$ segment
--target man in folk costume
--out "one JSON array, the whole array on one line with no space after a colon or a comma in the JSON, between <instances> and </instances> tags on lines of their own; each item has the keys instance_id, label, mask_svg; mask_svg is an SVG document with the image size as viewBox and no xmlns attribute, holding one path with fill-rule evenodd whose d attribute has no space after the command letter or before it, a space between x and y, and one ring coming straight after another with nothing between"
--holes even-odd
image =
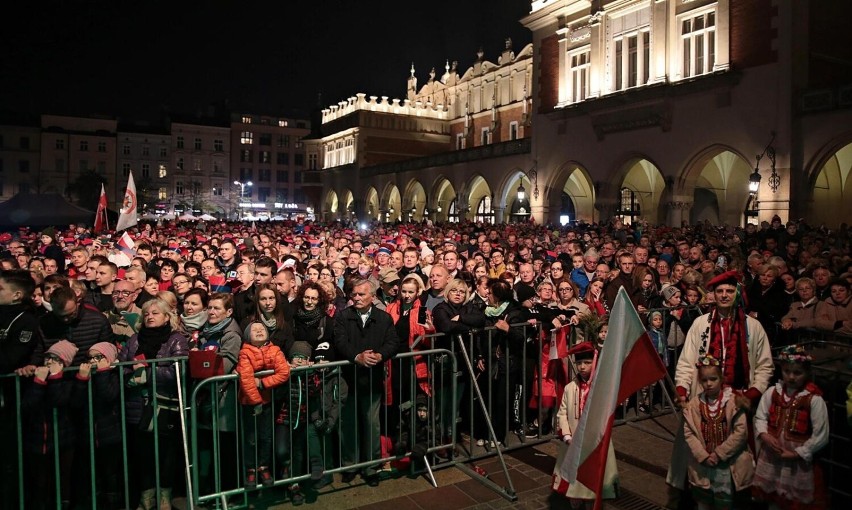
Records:
<instances>
[{"instance_id":1,"label":"man in folk costume","mask_svg":"<svg viewBox=\"0 0 852 510\"><path fill-rule=\"evenodd\" d=\"M696 363L701 356L712 356L720 361L723 374L723 383L733 389L738 406L746 410L754 409L762 395L769 386L774 370L769 341L763 328L757 320L746 315L744 309L741 276L737 271L728 271L712 279L707 286L714 293L715 308L695 320L688 332L675 372L675 382L678 404L682 407L693 397L700 393ZM681 430L675 441L667 481L671 485L680 489L684 488L687 462L689 454Z\"/></svg>"},{"instance_id":2,"label":"man in folk costume","mask_svg":"<svg viewBox=\"0 0 852 510\"><path fill-rule=\"evenodd\" d=\"M576 373L573 379L565 387L556 417L557 435L562 441L553 473L552 490L570 500L573 508L591 507L596 497L595 492L578 481L571 484L560 475L560 467L571 443L587 401L595 372L597 357L597 351L591 342L586 341L577 344L566 352L573 357ZM618 474L613 445L610 441L608 450L601 495L602 499L613 499L617 496Z\"/></svg>"}]
</instances>

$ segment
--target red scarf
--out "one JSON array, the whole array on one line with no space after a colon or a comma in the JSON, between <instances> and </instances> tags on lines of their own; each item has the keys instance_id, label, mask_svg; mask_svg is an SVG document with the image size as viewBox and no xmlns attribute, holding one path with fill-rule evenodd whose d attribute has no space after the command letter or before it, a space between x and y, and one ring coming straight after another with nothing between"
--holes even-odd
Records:
<instances>
[{"instance_id":1,"label":"red scarf","mask_svg":"<svg viewBox=\"0 0 852 510\"><path fill-rule=\"evenodd\" d=\"M711 315L710 332L710 340L707 353L718 359L722 360L724 377L724 383L736 390L750 388L750 369L749 364L745 314L742 307L736 307L735 313L725 321L715 309ZM723 335L723 327L726 331ZM724 338L724 347L722 342Z\"/></svg>"}]
</instances>

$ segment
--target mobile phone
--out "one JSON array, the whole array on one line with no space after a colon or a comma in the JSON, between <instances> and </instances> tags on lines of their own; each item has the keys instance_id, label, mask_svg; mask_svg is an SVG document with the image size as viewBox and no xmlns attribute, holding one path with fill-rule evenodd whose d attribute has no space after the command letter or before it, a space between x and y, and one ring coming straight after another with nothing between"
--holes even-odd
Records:
<instances>
[{"instance_id":1,"label":"mobile phone","mask_svg":"<svg viewBox=\"0 0 852 510\"><path fill-rule=\"evenodd\" d=\"M418 314L418 318L417 320L418 324L426 324L427 322L427 310L428 310L425 306L421 306L419 309Z\"/></svg>"}]
</instances>

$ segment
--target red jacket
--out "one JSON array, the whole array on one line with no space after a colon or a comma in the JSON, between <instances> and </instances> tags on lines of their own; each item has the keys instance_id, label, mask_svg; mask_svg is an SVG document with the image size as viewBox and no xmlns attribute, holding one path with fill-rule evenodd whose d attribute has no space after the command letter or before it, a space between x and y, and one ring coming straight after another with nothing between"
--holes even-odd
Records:
<instances>
[{"instance_id":1,"label":"red jacket","mask_svg":"<svg viewBox=\"0 0 852 510\"><path fill-rule=\"evenodd\" d=\"M256 347L247 342L240 349L237 371L240 380L239 397L240 404L247 405L268 404L271 400L271 388L287 382L290 375L290 366L280 348L269 342L260 347ZM259 389L255 382L255 373L264 370L274 370L273 374L261 378L263 389Z\"/></svg>"},{"instance_id":2,"label":"red jacket","mask_svg":"<svg viewBox=\"0 0 852 510\"><path fill-rule=\"evenodd\" d=\"M410 351L412 345L418 337L428 334L433 333L434 329L427 330L425 327L417 322L420 307L424 306L419 299L415 299L408 316L409 322L409 339L399 339L407 342ZM423 390L426 395L431 396L432 392L428 381L429 375L427 360L422 356L415 356L414 361L415 365L414 368L419 387ZM391 317L395 325L399 321L401 314L401 301L398 299L387 305L386 311ZM423 338L418 344L416 350L427 350L431 348L431 340L428 338Z\"/></svg>"}]
</instances>

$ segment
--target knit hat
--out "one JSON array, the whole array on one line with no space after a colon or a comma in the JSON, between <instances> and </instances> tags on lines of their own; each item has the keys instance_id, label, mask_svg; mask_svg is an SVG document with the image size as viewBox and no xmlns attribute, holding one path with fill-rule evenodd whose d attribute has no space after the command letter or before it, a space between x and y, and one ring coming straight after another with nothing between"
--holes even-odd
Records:
<instances>
[{"instance_id":1,"label":"knit hat","mask_svg":"<svg viewBox=\"0 0 852 510\"><path fill-rule=\"evenodd\" d=\"M649 325L650 325L653 319L657 316L663 317L662 316L662 312L658 310L654 310L649 313L648 317L648 321Z\"/></svg>"},{"instance_id":2,"label":"knit hat","mask_svg":"<svg viewBox=\"0 0 852 510\"><path fill-rule=\"evenodd\" d=\"M420 254L421 258L428 256L434 256L434 251L430 248L426 244L424 241L422 244L421 242L421 250Z\"/></svg>"},{"instance_id":3,"label":"knit hat","mask_svg":"<svg viewBox=\"0 0 852 510\"><path fill-rule=\"evenodd\" d=\"M47 354L52 354L60 358L65 366L70 366L79 348L74 344L67 340L60 340L54 344L47 350Z\"/></svg>"},{"instance_id":4,"label":"knit hat","mask_svg":"<svg viewBox=\"0 0 852 510\"><path fill-rule=\"evenodd\" d=\"M415 408L428 408L428 401L426 395L422 394L418 394L415 400Z\"/></svg>"},{"instance_id":5,"label":"knit hat","mask_svg":"<svg viewBox=\"0 0 852 510\"><path fill-rule=\"evenodd\" d=\"M114 343L108 342L99 342L90 347L89 351L95 351L99 353L104 356L104 357L110 365L115 362L117 358L118 352L117 348Z\"/></svg>"},{"instance_id":6,"label":"knit hat","mask_svg":"<svg viewBox=\"0 0 852 510\"><path fill-rule=\"evenodd\" d=\"M667 285L662 288L661 293L662 296L665 301L669 301L676 293L680 292L680 289L675 285Z\"/></svg>"},{"instance_id":7,"label":"knit hat","mask_svg":"<svg viewBox=\"0 0 852 510\"><path fill-rule=\"evenodd\" d=\"M55 239L56 231L54 227L48 227L41 231L40 235L43 236L48 236Z\"/></svg>"},{"instance_id":8,"label":"knit hat","mask_svg":"<svg viewBox=\"0 0 852 510\"><path fill-rule=\"evenodd\" d=\"M329 342L325 341L318 344L315 348L313 352L313 357L315 362L330 362L335 361L334 356L334 351L331 346Z\"/></svg>"},{"instance_id":9,"label":"knit hat","mask_svg":"<svg viewBox=\"0 0 852 510\"><path fill-rule=\"evenodd\" d=\"M259 321L253 321L248 324L244 330L243 335L243 340L247 342L251 343L251 328L253 324L257 323L263 325L263 323ZM264 330L266 330L266 326L264 324ZM267 330L267 340L269 335Z\"/></svg>"},{"instance_id":10,"label":"knit hat","mask_svg":"<svg viewBox=\"0 0 852 510\"><path fill-rule=\"evenodd\" d=\"M310 359L311 357L312 349L309 343L305 341L295 341L290 348L288 355L289 359L293 359L297 357L301 357L305 359Z\"/></svg>"},{"instance_id":11,"label":"knit hat","mask_svg":"<svg viewBox=\"0 0 852 510\"><path fill-rule=\"evenodd\" d=\"M515 286L516 295L518 302L521 303L534 297L536 293L534 288L530 286L525 284L520 283Z\"/></svg>"}]
</instances>

